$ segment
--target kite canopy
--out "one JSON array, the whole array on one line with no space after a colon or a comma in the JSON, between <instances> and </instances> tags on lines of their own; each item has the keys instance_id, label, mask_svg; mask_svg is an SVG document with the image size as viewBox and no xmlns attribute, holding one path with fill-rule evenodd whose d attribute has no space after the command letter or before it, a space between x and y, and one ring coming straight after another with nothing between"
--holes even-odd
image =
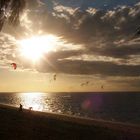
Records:
<instances>
[{"instance_id":1,"label":"kite canopy","mask_svg":"<svg viewBox=\"0 0 140 140\"><path fill-rule=\"evenodd\" d=\"M56 80L56 74L54 74L53 79Z\"/></svg>"},{"instance_id":2,"label":"kite canopy","mask_svg":"<svg viewBox=\"0 0 140 140\"><path fill-rule=\"evenodd\" d=\"M15 63L11 63L11 64L15 70L17 68L17 64Z\"/></svg>"},{"instance_id":3,"label":"kite canopy","mask_svg":"<svg viewBox=\"0 0 140 140\"><path fill-rule=\"evenodd\" d=\"M104 89L104 86L102 84L101 89Z\"/></svg>"}]
</instances>

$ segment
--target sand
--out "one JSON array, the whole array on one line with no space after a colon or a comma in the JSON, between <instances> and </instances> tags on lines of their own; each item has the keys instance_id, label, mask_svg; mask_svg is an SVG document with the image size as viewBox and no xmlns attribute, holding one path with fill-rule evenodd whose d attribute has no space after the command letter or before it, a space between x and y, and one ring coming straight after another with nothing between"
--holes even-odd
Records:
<instances>
[{"instance_id":1,"label":"sand","mask_svg":"<svg viewBox=\"0 0 140 140\"><path fill-rule=\"evenodd\" d=\"M34 111L25 110L25 109L21 112L18 111L18 108L8 106L4 105L0 105L0 140L92 140L90 139L97 140L140 140L140 127L139 125L135 125L127 124L116 122L103 121L103 120L88 119L73 117L65 115L56 114L50 113L46 113Z\"/></svg>"}]
</instances>

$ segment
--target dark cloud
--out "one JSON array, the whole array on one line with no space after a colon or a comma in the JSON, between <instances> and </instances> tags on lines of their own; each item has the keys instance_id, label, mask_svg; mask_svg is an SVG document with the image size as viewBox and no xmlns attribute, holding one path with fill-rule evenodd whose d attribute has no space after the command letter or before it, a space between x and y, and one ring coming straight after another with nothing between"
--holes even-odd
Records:
<instances>
[{"instance_id":1,"label":"dark cloud","mask_svg":"<svg viewBox=\"0 0 140 140\"><path fill-rule=\"evenodd\" d=\"M123 6L115 9L111 11L104 11L91 8L85 11L75 10L70 9L73 14L72 16L67 8L67 10L61 5L58 10L57 7L54 12L54 16L50 15L48 16L46 21L44 25L46 30L46 31L54 33L61 36L67 40L67 41L72 42L76 44L83 44L85 49L79 52L82 54L90 54L101 56L105 56L115 58L120 58L127 62L129 60L129 56L134 55L140 55L140 44L139 40L134 40L133 36L137 28L140 24L140 3L133 7ZM114 76L139 76L139 71L140 65L127 65L121 64L123 65L116 64L112 62L103 62L91 60L92 61L76 60L63 60L63 58L72 56L76 56L76 54L72 53L70 55L64 54L66 53L61 54L61 61L59 61L59 56L56 55L60 53L58 52L53 56L56 56L52 61L52 59L48 60L56 68L49 67L47 63L43 63L39 70L44 72L47 71L54 71L58 70L59 72L73 74L98 74ZM63 13L65 15L60 15Z\"/></svg>"},{"instance_id":2,"label":"dark cloud","mask_svg":"<svg viewBox=\"0 0 140 140\"><path fill-rule=\"evenodd\" d=\"M97 47L92 47L94 46L87 47L88 49L86 50L90 52L88 53L92 53L97 55L106 56L110 56L116 58L122 58L126 59L128 58L129 60L129 56L132 55L139 55L140 53L140 42L128 42L125 44L126 43L119 44L121 45L117 44L118 45L110 43L104 45L108 45L107 46L99 48Z\"/></svg>"},{"instance_id":3,"label":"dark cloud","mask_svg":"<svg viewBox=\"0 0 140 140\"><path fill-rule=\"evenodd\" d=\"M81 44L83 48L77 51L73 51L70 47L69 50L65 51L60 50L52 53L48 53L45 57L46 58L36 65L37 70L41 72L56 72L72 74L100 74L110 76L139 76L140 63L137 63L137 65L124 64L118 64L113 62L97 61L91 59L90 61L70 59L70 57L74 57L85 54L88 55L103 56L115 58L119 58L127 62L131 56L140 55L140 42L139 37L135 38L134 36L136 31L140 24L140 3L139 3L132 7L126 6L122 6L106 11L93 8L90 7L84 11L77 8L67 7L61 5L55 4L51 12L47 11L47 7L38 5L38 3L34 3L36 8L30 8L25 11L26 17L22 19L21 26L17 28L21 35L25 36L25 33L30 36L36 34L41 30L43 34L54 34L61 37L67 42L74 44ZM43 7L43 10L40 9Z\"/></svg>"},{"instance_id":4,"label":"dark cloud","mask_svg":"<svg viewBox=\"0 0 140 140\"><path fill-rule=\"evenodd\" d=\"M109 62L95 61L91 61L73 60L65 60L57 61L59 60L54 61L47 59L43 64L43 62L38 65L37 69L41 72L58 72L70 74L88 74L86 75L95 74L99 74L109 76L140 76L140 70L139 72L140 66L138 65L133 66L131 65L118 65L114 63ZM50 61L50 65L49 63Z\"/></svg>"},{"instance_id":5,"label":"dark cloud","mask_svg":"<svg viewBox=\"0 0 140 140\"><path fill-rule=\"evenodd\" d=\"M59 33L69 40L70 40L77 43L82 42L82 43L86 43L97 40L97 38L103 38L107 43L116 40L125 39L132 35L140 24L140 20L139 18L140 14L139 10L140 8L140 4L138 4L133 7L134 8L125 6L123 7L119 7L111 11L107 11L99 10L92 8L89 9L91 10L83 11L73 9L73 15L70 14L72 13L67 11L72 11L72 9L67 7L67 8L62 7L64 6L59 6L59 11L57 7L51 16L51 14L47 15L46 19L47 20L43 21L44 25L44 29L49 32L53 32L59 34Z\"/></svg>"},{"instance_id":6,"label":"dark cloud","mask_svg":"<svg viewBox=\"0 0 140 140\"><path fill-rule=\"evenodd\" d=\"M137 28L140 24L140 3L132 7L126 7L128 6L119 7L111 11L104 11L91 8L86 11L82 11L73 9L68 10L62 6L59 7L59 11L57 7L53 13L55 13L54 15L48 14L45 21L43 21L43 30L47 32L53 33L66 39L67 41L72 42L76 44L82 44L85 46L85 50L91 53L95 54L121 58L125 58L131 55L139 54L140 53L139 46L140 42L134 43L130 43L131 39L133 39L135 32ZM73 12L73 15L71 15L69 11Z\"/></svg>"},{"instance_id":7,"label":"dark cloud","mask_svg":"<svg viewBox=\"0 0 140 140\"><path fill-rule=\"evenodd\" d=\"M47 54L46 57L50 62L56 61L62 59L63 59L77 55L77 56L81 54L82 52L76 50L73 50L69 51L64 51L52 52Z\"/></svg>"}]
</instances>

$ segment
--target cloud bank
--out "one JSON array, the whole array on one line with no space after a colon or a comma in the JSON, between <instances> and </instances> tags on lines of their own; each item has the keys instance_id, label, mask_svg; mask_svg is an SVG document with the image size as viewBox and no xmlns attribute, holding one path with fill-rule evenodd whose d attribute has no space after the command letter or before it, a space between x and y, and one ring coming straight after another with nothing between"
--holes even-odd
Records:
<instances>
[{"instance_id":1,"label":"cloud bank","mask_svg":"<svg viewBox=\"0 0 140 140\"><path fill-rule=\"evenodd\" d=\"M119 6L111 10L106 11L98 9L91 7L89 7L84 11L77 7L70 7L62 5L58 3L54 3L53 10L49 11L47 9L47 4L39 2L39 4L32 1L29 3L27 8L21 19L21 25L15 29L16 31L21 33L18 35L7 28L5 32L15 36L15 38L26 37L30 36L34 34L54 34L62 38L66 43L70 43L74 46L79 45L82 47L77 50L73 50L70 45L68 49L64 50L60 50L55 52L51 52L45 55L43 59L35 66L37 71L42 72L54 72L70 74L75 74L96 75L96 74L108 76L129 76L133 77L140 76L140 38L139 34L135 35L138 31L137 30L140 25L140 3L138 3L132 7L128 6ZM7 57L9 54L8 50L8 46L4 52L3 50L1 56L7 55L5 59L9 60L12 57ZM23 68L26 63L24 61ZM18 55L16 57L18 60Z\"/></svg>"}]
</instances>

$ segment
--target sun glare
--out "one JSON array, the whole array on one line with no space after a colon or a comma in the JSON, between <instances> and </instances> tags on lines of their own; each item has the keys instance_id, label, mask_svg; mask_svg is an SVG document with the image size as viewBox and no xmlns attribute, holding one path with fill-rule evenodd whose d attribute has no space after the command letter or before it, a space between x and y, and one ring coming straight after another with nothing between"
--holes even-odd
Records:
<instances>
[{"instance_id":1,"label":"sun glare","mask_svg":"<svg viewBox=\"0 0 140 140\"><path fill-rule=\"evenodd\" d=\"M45 36L35 36L30 38L24 39L19 41L20 46L19 50L20 48L20 52L21 56L24 56L22 57L27 58L33 61L36 61L40 59L43 55L44 54L50 51L54 51L57 45L56 46L58 39L58 37L51 35L47 35Z\"/></svg>"},{"instance_id":2,"label":"sun glare","mask_svg":"<svg viewBox=\"0 0 140 140\"><path fill-rule=\"evenodd\" d=\"M43 96L44 93L37 92L39 93L35 92L31 92L33 93L22 93L17 95L21 98L21 104L23 104L23 107L27 109L29 109L29 107L32 107L33 110L42 111L43 110L43 106L44 104L42 100Z\"/></svg>"}]
</instances>

